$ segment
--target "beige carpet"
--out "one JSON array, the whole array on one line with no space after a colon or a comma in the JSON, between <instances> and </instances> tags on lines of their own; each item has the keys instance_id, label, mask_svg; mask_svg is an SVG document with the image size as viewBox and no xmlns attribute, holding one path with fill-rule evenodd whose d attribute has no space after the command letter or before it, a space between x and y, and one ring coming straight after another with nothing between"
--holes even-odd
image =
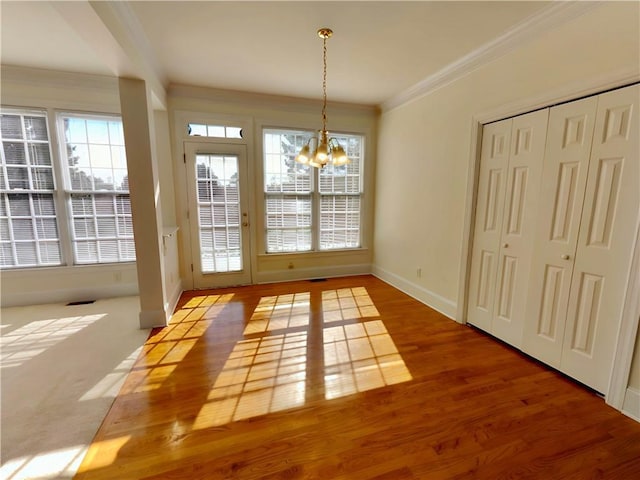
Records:
<instances>
[{"instance_id":1,"label":"beige carpet","mask_svg":"<svg viewBox=\"0 0 640 480\"><path fill-rule=\"evenodd\" d=\"M92 304L72 306L58 304L7 308L1 310L0 329L1 349L0 353L1 413L0 478L8 480L39 479L69 479L73 477L88 447L149 334L149 330L140 330L138 322L139 297L123 297L116 299L99 300Z\"/></svg>"}]
</instances>

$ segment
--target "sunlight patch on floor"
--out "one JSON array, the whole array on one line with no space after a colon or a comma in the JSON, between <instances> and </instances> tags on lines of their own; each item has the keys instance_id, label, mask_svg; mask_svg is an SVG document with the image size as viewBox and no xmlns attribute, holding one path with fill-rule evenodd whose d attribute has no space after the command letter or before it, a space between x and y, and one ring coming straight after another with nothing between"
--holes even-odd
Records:
<instances>
[{"instance_id":1,"label":"sunlight patch on floor","mask_svg":"<svg viewBox=\"0 0 640 480\"><path fill-rule=\"evenodd\" d=\"M50 319L33 321L15 330L2 335L0 342L2 353L0 361L0 368L7 368L19 366L99 320L108 314L94 314L90 315Z\"/></svg>"},{"instance_id":2,"label":"sunlight patch on floor","mask_svg":"<svg viewBox=\"0 0 640 480\"><path fill-rule=\"evenodd\" d=\"M193 429L203 429L299 406L304 404L305 398L307 332L296 332L245 340L237 342L215 382L208 396L208 401L201 409L194 423Z\"/></svg>"},{"instance_id":3,"label":"sunlight patch on floor","mask_svg":"<svg viewBox=\"0 0 640 480\"><path fill-rule=\"evenodd\" d=\"M322 292L322 305L323 319L324 323L338 322L346 320L379 316L379 313L368 293L365 287L358 287L354 288L346 288Z\"/></svg>"},{"instance_id":4,"label":"sunlight patch on floor","mask_svg":"<svg viewBox=\"0 0 640 480\"><path fill-rule=\"evenodd\" d=\"M39 453L35 455L7 460L3 459L3 464L0 468L0 478L7 480L22 480L33 479L44 480L62 478L71 478L78 468L87 450L86 446L80 445L48 452Z\"/></svg>"},{"instance_id":5,"label":"sunlight patch on floor","mask_svg":"<svg viewBox=\"0 0 640 480\"><path fill-rule=\"evenodd\" d=\"M139 355L143 348L142 346L135 350L124 360L102 379L81 397L79 401L88 401L100 398L115 398L120 390L125 380L129 374Z\"/></svg>"},{"instance_id":6,"label":"sunlight patch on floor","mask_svg":"<svg viewBox=\"0 0 640 480\"><path fill-rule=\"evenodd\" d=\"M244 335L252 334L298 327L304 327L309 324L310 310L310 292L274 296L267 296L261 298L244 330Z\"/></svg>"},{"instance_id":7,"label":"sunlight patch on floor","mask_svg":"<svg viewBox=\"0 0 640 480\"><path fill-rule=\"evenodd\" d=\"M411 380L412 377L387 330L381 320L363 322L325 328L323 333L325 372L324 376L325 392L325 399L332 399L344 396Z\"/></svg>"}]
</instances>

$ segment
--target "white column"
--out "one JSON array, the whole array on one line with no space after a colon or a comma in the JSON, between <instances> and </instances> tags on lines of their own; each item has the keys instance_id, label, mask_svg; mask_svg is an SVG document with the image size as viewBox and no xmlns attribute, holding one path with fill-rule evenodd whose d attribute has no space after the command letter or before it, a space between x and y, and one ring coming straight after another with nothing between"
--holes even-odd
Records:
<instances>
[{"instance_id":1,"label":"white column","mask_svg":"<svg viewBox=\"0 0 640 480\"><path fill-rule=\"evenodd\" d=\"M162 246L162 212L160 199L158 170L155 148L155 134L150 90L142 79L119 78L121 110L124 131L136 252L136 258L141 310L139 318L141 328L147 328L166 325L170 312L166 311L166 301L163 285L164 262Z\"/></svg>"}]
</instances>

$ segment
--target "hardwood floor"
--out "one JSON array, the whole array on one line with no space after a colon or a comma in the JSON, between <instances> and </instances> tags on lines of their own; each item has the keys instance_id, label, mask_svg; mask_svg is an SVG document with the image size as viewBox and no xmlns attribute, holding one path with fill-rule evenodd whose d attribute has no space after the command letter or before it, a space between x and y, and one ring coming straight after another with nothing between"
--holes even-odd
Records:
<instances>
[{"instance_id":1,"label":"hardwood floor","mask_svg":"<svg viewBox=\"0 0 640 480\"><path fill-rule=\"evenodd\" d=\"M640 425L609 407L594 393L472 328L455 323L372 276L362 276L316 282L297 282L185 293L169 327L154 330L101 427L78 472L76 479L311 479L543 479L640 478Z\"/></svg>"}]
</instances>

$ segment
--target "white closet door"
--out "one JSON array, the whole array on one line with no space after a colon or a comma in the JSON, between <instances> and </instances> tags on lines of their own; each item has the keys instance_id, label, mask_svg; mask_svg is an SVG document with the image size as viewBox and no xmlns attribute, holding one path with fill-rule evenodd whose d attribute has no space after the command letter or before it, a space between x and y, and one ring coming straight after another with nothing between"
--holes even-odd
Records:
<instances>
[{"instance_id":1,"label":"white closet door","mask_svg":"<svg viewBox=\"0 0 640 480\"><path fill-rule=\"evenodd\" d=\"M516 347L521 347L522 339L532 252L541 177L544 158L549 109L545 109L514 118L511 131L511 144L506 183L506 190L501 239L499 245L496 291L493 320L491 333L497 337Z\"/></svg>"},{"instance_id":2,"label":"white closet door","mask_svg":"<svg viewBox=\"0 0 640 480\"><path fill-rule=\"evenodd\" d=\"M486 331L491 331L492 322L499 248L502 227L506 179L510 145L512 119L484 125L482 144L474 237L470 278L468 322Z\"/></svg>"},{"instance_id":3,"label":"white closet door","mask_svg":"<svg viewBox=\"0 0 640 480\"><path fill-rule=\"evenodd\" d=\"M579 229L598 97L591 97L552 108L550 111L538 217L534 240L533 258L522 347L524 351L556 368L560 367L568 301L572 278L573 264Z\"/></svg>"},{"instance_id":4,"label":"white closet door","mask_svg":"<svg viewBox=\"0 0 640 480\"><path fill-rule=\"evenodd\" d=\"M582 217L569 302L561 366L562 371L602 393L607 393L608 385L629 272L633 242L640 211L640 199L639 110L640 86L636 85L600 95Z\"/></svg>"}]
</instances>

